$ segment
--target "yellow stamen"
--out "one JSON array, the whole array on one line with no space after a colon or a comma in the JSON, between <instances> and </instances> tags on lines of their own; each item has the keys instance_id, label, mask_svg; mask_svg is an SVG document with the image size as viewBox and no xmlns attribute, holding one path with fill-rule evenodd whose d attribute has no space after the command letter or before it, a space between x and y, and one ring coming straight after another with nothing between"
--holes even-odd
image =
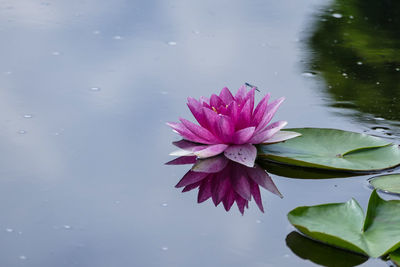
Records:
<instances>
[{"instance_id":1,"label":"yellow stamen","mask_svg":"<svg viewBox=\"0 0 400 267\"><path fill-rule=\"evenodd\" d=\"M212 110L217 113L218 113L215 107L212 106Z\"/></svg>"}]
</instances>

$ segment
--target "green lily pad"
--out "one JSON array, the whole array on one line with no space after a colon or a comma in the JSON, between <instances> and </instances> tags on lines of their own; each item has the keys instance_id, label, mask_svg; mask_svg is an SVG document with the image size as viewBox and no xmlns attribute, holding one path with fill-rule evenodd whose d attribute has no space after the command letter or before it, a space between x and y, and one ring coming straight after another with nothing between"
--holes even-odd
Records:
<instances>
[{"instance_id":1,"label":"green lily pad","mask_svg":"<svg viewBox=\"0 0 400 267\"><path fill-rule=\"evenodd\" d=\"M395 264L397 265L395 266L400 266L400 249L397 250L389 254L389 257L391 261Z\"/></svg>"},{"instance_id":2,"label":"green lily pad","mask_svg":"<svg viewBox=\"0 0 400 267\"><path fill-rule=\"evenodd\" d=\"M364 220L364 214L362 209L358 203L353 199L344 203L338 203L328 204L306 207L299 207L289 212L288 217L289 221L302 233L311 238L330 245L366 255L374 258L382 256L394 251L400 247L400 201L396 200L384 201L374 190L371 195L368 206L367 214Z\"/></svg>"},{"instance_id":3,"label":"green lily pad","mask_svg":"<svg viewBox=\"0 0 400 267\"><path fill-rule=\"evenodd\" d=\"M363 134L333 129L313 128L298 128L289 130L303 134L301 136L280 143L267 145L258 145L258 156L263 159L269 160L274 162L303 167L307 167L331 170L353 172L371 172L391 168L400 164L400 150L397 145L383 139Z\"/></svg>"},{"instance_id":4,"label":"green lily pad","mask_svg":"<svg viewBox=\"0 0 400 267\"><path fill-rule=\"evenodd\" d=\"M330 267L335 267L339 266L344 267L350 267L359 265L363 263L368 260L368 257L360 254L353 253L347 250L340 249L315 241L304 236L298 233L293 231L286 238L286 243L289 248L298 256L303 259L308 260L320 265Z\"/></svg>"},{"instance_id":5,"label":"green lily pad","mask_svg":"<svg viewBox=\"0 0 400 267\"><path fill-rule=\"evenodd\" d=\"M369 181L370 183L374 188L384 192L398 194L400 194L400 174L391 174L387 175L384 175L372 177Z\"/></svg>"}]
</instances>

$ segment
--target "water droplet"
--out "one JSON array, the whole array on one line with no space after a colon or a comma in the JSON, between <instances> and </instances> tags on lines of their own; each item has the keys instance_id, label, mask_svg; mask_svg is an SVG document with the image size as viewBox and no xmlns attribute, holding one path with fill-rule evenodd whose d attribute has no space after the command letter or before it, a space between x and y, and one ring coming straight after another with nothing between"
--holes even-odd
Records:
<instances>
[{"instance_id":1,"label":"water droplet","mask_svg":"<svg viewBox=\"0 0 400 267\"><path fill-rule=\"evenodd\" d=\"M70 230L71 228L71 226L69 225L63 225L63 228L67 230Z\"/></svg>"},{"instance_id":2,"label":"water droplet","mask_svg":"<svg viewBox=\"0 0 400 267\"><path fill-rule=\"evenodd\" d=\"M335 18L341 18L344 16L342 14L338 13L334 13L331 15Z\"/></svg>"},{"instance_id":3,"label":"water droplet","mask_svg":"<svg viewBox=\"0 0 400 267\"><path fill-rule=\"evenodd\" d=\"M303 75L301 76L308 77L312 77L316 75L316 73L312 72L306 72L301 74Z\"/></svg>"},{"instance_id":4,"label":"water droplet","mask_svg":"<svg viewBox=\"0 0 400 267\"><path fill-rule=\"evenodd\" d=\"M165 246L161 248L163 251L167 251L168 249L169 248Z\"/></svg>"},{"instance_id":5,"label":"water droplet","mask_svg":"<svg viewBox=\"0 0 400 267\"><path fill-rule=\"evenodd\" d=\"M360 61L356 63L359 65L361 65L364 64Z\"/></svg>"},{"instance_id":6,"label":"water droplet","mask_svg":"<svg viewBox=\"0 0 400 267\"><path fill-rule=\"evenodd\" d=\"M170 40L167 44L171 46L173 46L177 45L177 42L171 41Z\"/></svg>"},{"instance_id":7,"label":"water droplet","mask_svg":"<svg viewBox=\"0 0 400 267\"><path fill-rule=\"evenodd\" d=\"M24 130L19 130L18 133L21 134L26 134L26 131Z\"/></svg>"},{"instance_id":8,"label":"water droplet","mask_svg":"<svg viewBox=\"0 0 400 267\"><path fill-rule=\"evenodd\" d=\"M54 56L59 56L60 54L61 53L57 51L53 51L52 54Z\"/></svg>"},{"instance_id":9,"label":"water droplet","mask_svg":"<svg viewBox=\"0 0 400 267\"><path fill-rule=\"evenodd\" d=\"M101 33L102 32L98 30L94 30L93 33L93 34L97 35Z\"/></svg>"},{"instance_id":10,"label":"water droplet","mask_svg":"<svg viewBox=\"0 0 400 267\"><path fill-rule=\"evenodd\" d=\"M18 259L22 260L26 260L28 258L24 255L22 255L18 257L20 258Z\"/></svg>"},{"instance_id":11,"label":"water droplet","mask_svg":"<svg viewBox=\"0 0 400 267\"><path fill-rule=\"evenodd\" d=\"M168 205L168 203L162 203L161 206L163 207L167 207Z\"/></svg>"},{"instance_id":12,"label":"water droplet","mask_svg":"<svg viewBox=\"0 0 400 267\"><path fill-rule=\"evenodd\" d=\"M122 38L122 36L117 35L112 38L115 40L121 40Z\"/></svg>"},{"instance_id":13,"label":"water droplet","mask_svg":"<svg viewBox=\"0 0 400 267\"><path fill-rule=\"evenodd\" d=\"M12 233L14 230L10 228L8 228L7 227L6 232Z\"/></svg>"},{"instance_id":14,"label":"water droplet","mask_svg":"<svg viewBox=\"0 0 400 267\"><path fill-rule=\"evenodd\" d=\"M34 116L31 114L26 114L22 116L25 118L31 118Z\"/></svg>"},{"instance_id":15,"label":"water droplet","mask_svg":"<svg viewBox=\"0 0 400 267\"><path fill-rule=\"evenodd\" d=\"M102 89L99 87L91 87L90 90L93 91L99 91Z\"/></svg>"}]
</instances>

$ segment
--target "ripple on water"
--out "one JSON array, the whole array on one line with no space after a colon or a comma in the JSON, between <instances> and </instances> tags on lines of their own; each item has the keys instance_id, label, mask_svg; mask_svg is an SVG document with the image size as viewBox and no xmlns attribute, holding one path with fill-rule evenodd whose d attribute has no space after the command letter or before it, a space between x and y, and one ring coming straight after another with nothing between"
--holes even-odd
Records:
<instances>
[{"instance_id":1,"label":"ripple on water","mask_svg":"<svg viewBox=\"0 0 400 267\"><path fill-rule=\"evenodd\" d=\"M337 18L341 18L344 16L342 14L338 13L334 13L333 12L332 17Z\"/></svg>"}]
</instances>

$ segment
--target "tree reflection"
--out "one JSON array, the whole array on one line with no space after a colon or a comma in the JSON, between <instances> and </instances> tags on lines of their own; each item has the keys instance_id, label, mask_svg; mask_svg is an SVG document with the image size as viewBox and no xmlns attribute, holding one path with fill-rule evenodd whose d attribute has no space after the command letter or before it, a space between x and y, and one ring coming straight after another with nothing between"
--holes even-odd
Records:
<instances>
[{"instance_id":1,"label":"tree reflection","mask_svg":"<svg viewBox=\"0 0 400 267\"><path fill-rule=\"evenodd\" d=\"M198 204L211 198L215 206L217 206L222 203L226 211L229 211L235 202L240 212L243 214L245 209L248 208L248 204L253 198L261 211L264 212L260 191L260 186L279 196L282 196L266 171L257 165L251 168L227 159L224 155L214 157L205 159L197 159L194 157L181 157L167 163L170 165L194 163L192 167L176 185L177 188L183 188L182 192L190 191L194 189L198 189Z\"/></svg>"},{"instance_id":2,"label":"tree reflection","mask_svg":"<svg viewBox=\"0 0 400 267\"><path fill-rule=\"evenodd\" d=\"M392 120L400 121L400 107L398 103L400 96L400 1L348 0L337 0L320 15L314 28L308 44L311 49L309 65L309 70L321 75L326 82L327 90L335 100L334 106L344 108L351 108L362 112L362 117L366 118L365 113L371 114L376 117Z\"/></svg>"}]
</instances>

